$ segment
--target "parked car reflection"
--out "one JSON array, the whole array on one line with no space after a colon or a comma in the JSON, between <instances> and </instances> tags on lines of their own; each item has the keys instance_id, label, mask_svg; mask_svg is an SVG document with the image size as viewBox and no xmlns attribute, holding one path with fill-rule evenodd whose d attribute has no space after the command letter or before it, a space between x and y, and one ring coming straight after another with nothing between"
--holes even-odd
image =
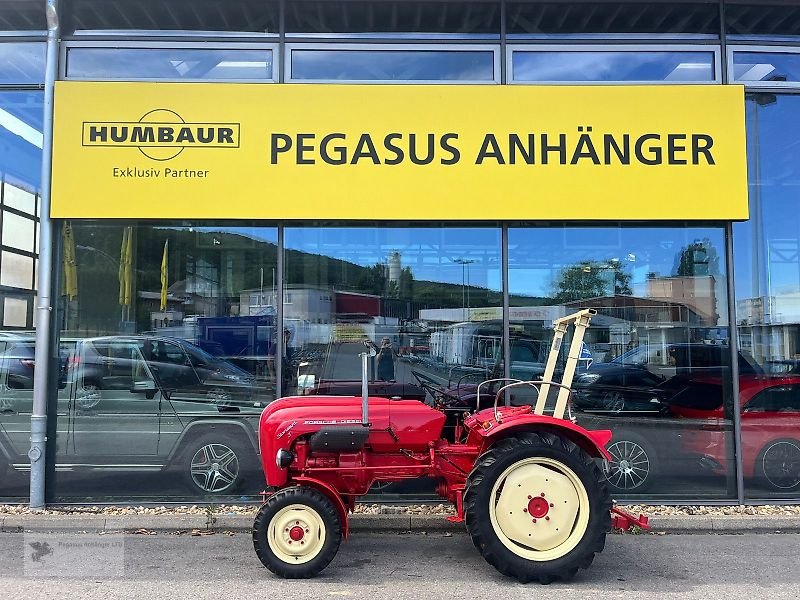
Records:
<instances>
[{"instance_id":1,"label":"parked car reflection","mask_svg":"<svg viewBox=\"0 0 800 600\"><path fill-rule=\"evenodd\" d=\"M695 455L680 451L686 438L701 428L706 415L694 417L680 410L682 406L697 411L718 411L719 419L727 425L725 436L732 440L731 415L732 399L726 385L730 377L730 347L726 345L677 343L664 345L638 347L607 363L594 364L575 378L573 400L579 419L592 421L594 427L605 426L613 430L614 436L608 447L611 459L606 466L609 486L618 494L641 493L650 489L660 481L670 478L687 478L690 470L703 467ZM739 352L739 369L743 380L763 379L763 371L747 354ZM731 465L726 463L717 473L728 477Z\"/></svg>"},{"instance_id":2,"label":"parked car reflection","mask_svg":"<svg viewBox=\"0 0 800 600\"><path fill-rule=\"evenodd\" d=\"M78 391L79 404L85 409L93 408L99 402L101 390L136 390L137 386L144 394L154 394L155 390L146 389L148 379L151 375L160 390L172 400L210 402L223 407L234 407L239 404L260 405L260 388L252 375L226 361L214 356L190 343L180 339L138 336L126 337L115 336L82 340L78 343L71 366L75 373L75 380ZM144 373L141 366L131 382L131 370L139 358L129 353L133 345L138 349L147 366L148 373Z\"/></svg>"},{"instance_id":3,"label":"parked car reflection","mask_svg":"<svg viewBox=\"0 0 800 600\"><path fill-rule=\"evenodd\" d=\"M740 378L740 393L743 475L772 491L787 492L800 490L800 376L764 378ZM731 445L730 422L724 417L722 405L710 409L675 405L673 411L685 417L697 420L703 424L683 438L682 450L697 457L698 461L711 472L719 473L730 469L733 456Z\"/></svg>"},{"instance_id":4,"label":"parked car reflection","mask_svg":"<svg viewBox=\"0 0 800 600\"><path fill-rule=\"evenodd\" d=\"M139 476L135 488L123 482L120 494L147 494L143 481L151 481L155 492L159 473L169 475L172 482L183 483L193 495L226 495L243 489L264 487L258 464L257 422L266 397L251 375L183 340L150 336L114 336L74 340L71 355L62 359L64 374L57 401L56 471L73 473L67 480L80 479L82 473L94 473L90 480L129 474L123 481L128 482ZM0 466L23 472L30 468L25 455L29 447L33 389L4 386L0 395ZM10 346L0 358L0 382L18 381L19 363L28 352L33 355L33 338L2 342Z\"/></svg>"}]
</instances>

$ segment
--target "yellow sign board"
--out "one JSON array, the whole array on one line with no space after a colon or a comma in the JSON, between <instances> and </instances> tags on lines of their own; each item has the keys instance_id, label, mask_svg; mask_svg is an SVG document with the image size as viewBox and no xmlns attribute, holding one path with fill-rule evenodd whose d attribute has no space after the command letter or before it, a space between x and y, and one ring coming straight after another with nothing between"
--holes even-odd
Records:
<instances>
[{"instance_id":1,"label":"yellow sign board","mask_svg":"<svg viewBox=\"0 0 800 600\"><path fill-rule=\"evenodd\" d=\"M58 82L56 89L52 217L62 218L509 220L739 220L748 218L743 87L737 86L571 86L345 85Z\"/></svg>"}]
</instances>

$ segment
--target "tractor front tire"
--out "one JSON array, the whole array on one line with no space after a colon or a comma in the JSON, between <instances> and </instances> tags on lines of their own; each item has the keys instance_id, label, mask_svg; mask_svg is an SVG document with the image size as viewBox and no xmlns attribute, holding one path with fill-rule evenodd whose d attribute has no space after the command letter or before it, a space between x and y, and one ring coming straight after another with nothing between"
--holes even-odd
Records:
<instances>
[{"instance_id":1,"label":"tractor front tire","mask_svg":"<svg viewBox=\"0 0 800 600\"><path fill-rule=\"evenodd\" d=\"M605 477L592 457L568 439L552 433L523 432L516 436L500 440L479 458L468 479L464 500L467 529L475 546L486 560L499 571L524 583L535 581L545 584L558 580L569 580L580 569L589 567L595 555L604 549L606 535L611 529L610 509L612 504Z\"/></svg>"},{"instance_id":2,"label":"tractor front tire","mask_svg":"<svg viewBox=\"0 0 800 600\"><path fill-rule=\"evenodd\" d=\"M305 486L297 486L282 489L270 496L256 515L252 532L255 551L262 564L278 576L289 579L300 579L314 577L330 563L337 553L341 540L342 525L338 512L332 501L319 491Z\"/></svg>"}]
</instances>

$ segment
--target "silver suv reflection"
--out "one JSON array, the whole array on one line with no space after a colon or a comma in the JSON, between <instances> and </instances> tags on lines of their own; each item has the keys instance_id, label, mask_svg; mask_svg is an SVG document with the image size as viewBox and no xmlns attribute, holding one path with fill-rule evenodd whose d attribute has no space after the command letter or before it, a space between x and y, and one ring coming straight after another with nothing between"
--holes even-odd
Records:
<instances>
[{"instance_id":1,"label":"silver suv reflection","mask_svg":"<svg viewBox=\"0 0 800 600\"><path fill-rule=\"evenodd\" d=\"M174 471L194 493L204 495L229 494L240 488L246 478L258 476L257 439L256 433L259 414L268 400L263 389L252 375L184 340L151 336L115 336L75 340L68 357L62 358L58 399L58 430L56 442L56 469L63 471ZM13 360L3 360L4 352L0 346L0 458L13 470L27 470L32 402L32 385L19 385L18 366ZM19 353L19 344L2 339L0 345Z\"/></svg>"}]
</instances>

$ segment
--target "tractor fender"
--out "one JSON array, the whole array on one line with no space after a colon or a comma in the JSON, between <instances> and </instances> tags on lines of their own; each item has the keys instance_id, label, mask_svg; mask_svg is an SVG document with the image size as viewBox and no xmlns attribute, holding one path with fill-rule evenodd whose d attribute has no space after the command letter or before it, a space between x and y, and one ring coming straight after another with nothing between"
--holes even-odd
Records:
<instances>
[{"instance_id":1,"label":"tractor fender","mask_svg":"<svg viewBox=\"0 0 800 600\"><path fill-rule=\"evenodd\" d=\"M314 478L301 476L292 477L291 481L300 485L304 485L315 489L328 497L337 509L342 526L342 534L344 539L348 539L349 527L348 510L343 500L336 490L331 486L324 482Z\"/></svg>"},{"instance_id":2,"label":"tractor fender","mask_svg":"<svg viewBox=\"0 0 800 600\"><path fill-rule=\"evenodd\" d=\"M568 420L528 413L529 414L520 415L487 429L476 427L473 431L483 438L481 453L498 440L515 435L515 433L525 431L548 431L568 438L592 456L608 460L612 458L605 447L612 438L612 432L608 430L588 430Z\"/></svg>"}]
</instances>

